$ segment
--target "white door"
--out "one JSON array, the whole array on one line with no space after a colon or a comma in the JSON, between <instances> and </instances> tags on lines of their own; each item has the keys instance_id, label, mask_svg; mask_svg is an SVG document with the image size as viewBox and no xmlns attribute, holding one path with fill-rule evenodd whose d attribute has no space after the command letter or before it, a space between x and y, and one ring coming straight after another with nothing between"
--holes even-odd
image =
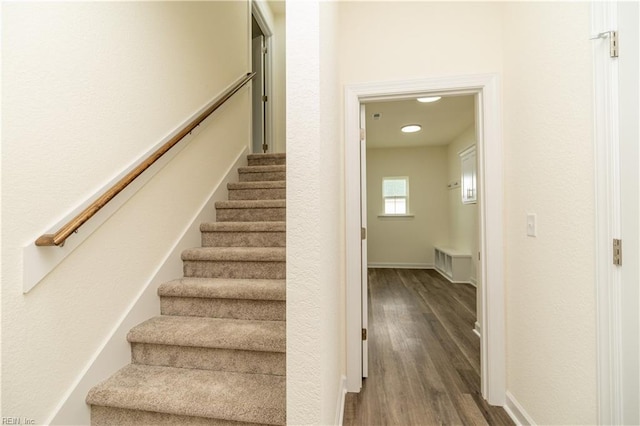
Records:
<instances>
[{"instance_id":1,"label":"white door","mask_svg":"<svg viewBox=\"0 0 640 426\"><path fill-rule=\"evenodd\" d=\"M265 145L265 63L264 59L265 51L265 44L264 37L261 35L252 39L252 71L256 73L252 83L252 149L253 153L259 153L266 152Z\"/></svg>"},{"instance_id":2,"label":"white door","mask_svg":"<svg viewBox=\"0 0 640 426\"><path fill-rule=\"evenodd\" d=\"M640 308L640 294L639 290L640 276L640 252L639 248L640 234L640 173L640 134L639 130L640 110L639 105L640 89L639 42L640 8L638 2L618 2L619 65L619 128L620 200L620 237L622 241L621 288L621 309L622 367L621 371L622 389L622 413L623 423L627 425L640 425L640 374L639 370Z\"/></svg>"},{"instance_id":3,"label":"white door","mask_svg":"<svg viewBox=\"0 0 640 426\"><path fill-rule=\"evenodd\" d=\"M362 377L368 377L368 269L367 246L367 204L366 143L366 118L365 105L360 104L360 125L361 129L360 148L360 162L361 174L360 179L361 209L361 219L362 237L361 244L362 292L361 296L362 300L362 326L363 330L362 351Z\"/></svg>"}]
</instances>

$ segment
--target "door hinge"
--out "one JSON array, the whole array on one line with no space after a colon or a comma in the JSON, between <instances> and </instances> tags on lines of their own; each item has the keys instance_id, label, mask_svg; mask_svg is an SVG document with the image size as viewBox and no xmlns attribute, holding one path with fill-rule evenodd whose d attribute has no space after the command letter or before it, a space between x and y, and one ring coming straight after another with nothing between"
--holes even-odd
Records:
<instances>
[{"instance_id":1,"label":"door hinge","mask_svg":"<svg viewBox=\"0 0 640 426\"><path fill-rule=\"evenodd\" d=\"M262 101L265 102L267 102L268 99L266 95L263 95L262 97Z\"/></svg>"},{"instance_id":2,"label":"door hinge","mask_svg":"<svg viewBox=\"0 0 640 426\"><path fill-rule=\"evenodd\" d=\"M268 52L268 48L267 46L263 46L262 51L262 53L266 55Z\"/></svg>"},{"instance_id":3,"label":"door hinge","mask_svg":"<svg viewBox=\"0 0 640 426\"><path fill-rule=\"evenodd\" d=\"M365 137L366 133L364 128L361 128L360 131L360 139L361 141L365 140Z\"/></svg>"},{"instance_id":4,"label":"door hinge","mask_svg":"<svg viewBox=\"0 0 640 426\"><path fill-rule=\"evenodd\" d=\"M263 144L262 147L264 153L265 151L265 154L268 150L268 144Z\"/></svg>"},{"instance_id":5,"label":"door hinge","mask_svg":"<svg viewBox=\"0 0 640 426\"><path fill-rule=\"evenodd\" d=\"M362 330L362 340L365 341L367 340L367 330L368 329L364 328Z\"/></svg>"},{"instance_id":6,"label":"door hinge","mask_svg":"<svg viewBox=\"0 0 640 426\"><path fill-rule=\"evenodd\" d=\"M610 57L618 57L618 32L616 31L612 31L611 30L609 39L610 41Z\"/></svg>"},{"instance_id":7,"label":"door hinge","mask_svg":"<svg viewBox=\"0 0 640 426\"><path fill-rule=\"evenodd\" d=\"M366 228L362 227L361 230L361 239L364 240L367 238L367 232Z\"/></svg>"},{"instance_id":8,"label":"door hinge","mask_svg":"<svg viewBox=\"0 0 640 426\"><path fill-rule=\"evenodd\" d=\"M609 31L602 32L590 38L592 40L605 38L609 37L609 43L610 57L614 58L619 56L618 52L619 42L618 36L618 32L613 30Z\"/></svg>"},{"instance_id":9,"label":"door hinge","mask_svg":"<svg viewBox=\"0 0 640 426\"><path fill-rule=\"evenodd\" d=\"M622 264L622 245L621 247L622 242L621 239L613 239L613 264L616 265L621 266Z\"/></svg>"}]
</instances>

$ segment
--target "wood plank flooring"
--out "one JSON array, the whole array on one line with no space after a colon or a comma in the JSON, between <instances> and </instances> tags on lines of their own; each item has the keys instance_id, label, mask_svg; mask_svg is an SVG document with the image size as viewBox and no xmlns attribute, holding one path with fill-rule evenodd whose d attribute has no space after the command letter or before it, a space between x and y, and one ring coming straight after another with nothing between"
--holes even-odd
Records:
<instances>
[{"instance_id":1,"label":"wood plank flooring","mask_svg":"<svg viewBox=\"0 0 640 426\"><path fill-rule=\"evenodd\" d=\"M348 393L345 404L344 425L514 425L502 407L489 406L482 398L480 392L480 339L473 332L476 315L476 290L468 284L452 284L432 270L380 269L369 269L369 377L365 379L360 393Z\"/></svg>"}]
</instances>

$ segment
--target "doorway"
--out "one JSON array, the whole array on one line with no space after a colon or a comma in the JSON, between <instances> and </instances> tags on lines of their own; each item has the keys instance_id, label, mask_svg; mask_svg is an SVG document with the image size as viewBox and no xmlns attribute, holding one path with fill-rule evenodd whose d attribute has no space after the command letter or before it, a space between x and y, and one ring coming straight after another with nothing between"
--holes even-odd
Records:
<instances>
[{"instance_id":1,"label":"doorway","mask_svg":"<svg viewBox=\"0 0 640 426\"><path fill-rule=\"evenodd\" d=\"M268 26L259 9L254 7L251 16L251 64L252 70L255 74L252 85L252 153L266 153L270 151L271 140L270 136L271 130L271 124L270 120L271 114L270 105L268 104L271 88L271 61L269 56L272 31Z\"/></svg>"},{"instance_id":2,"label":"doorway","mask_svg":"<svg viewBox=\"0 0 640 426\"><path fill-rule=\"evenodd\" d=\"M502 235L502 144L499 123L499 89L496 75L479 75L388 83L368 84L347 86L345 93L345 156L347 288L346 295L347 391L359 392L362 386L363 366L363 355L366 351L366 336L362 328L366 307L362 303L366 282L363 272L362 240L365 234L362 230L361 148L364 137L360 124L361 104L378 100L402 100L426 95L475 95L477 104L478 154L480 239L480 250L482 254L479 266L480 281L487 284L482 286L479 296L481 307L479 318L484 331L481 337L481 391L484 398L492 405L504 405L506 388L505 365L504 300Z\"/></svg>"}]
</instances>

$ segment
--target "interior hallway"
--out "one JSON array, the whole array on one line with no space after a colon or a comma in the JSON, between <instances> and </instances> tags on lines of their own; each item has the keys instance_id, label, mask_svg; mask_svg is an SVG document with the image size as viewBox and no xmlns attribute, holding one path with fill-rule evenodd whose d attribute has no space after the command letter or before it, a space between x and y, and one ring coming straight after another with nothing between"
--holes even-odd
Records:
<instances>
[{"instance_id":1,"label":"interior hallway","mask_svg":"<svg viewBox=\"0 0 640 426\"><path fill-rule=\"evenodd\" d=\"M513 425L503 408L489 406L480 396L480 340L473 331L476 315L476 290L468 284L452 284L433 270L369 269L369 376L364 382L360 394L348 393L345 404L344 425L401 425L470 424Z\"/></svg>"}]
</instances>

